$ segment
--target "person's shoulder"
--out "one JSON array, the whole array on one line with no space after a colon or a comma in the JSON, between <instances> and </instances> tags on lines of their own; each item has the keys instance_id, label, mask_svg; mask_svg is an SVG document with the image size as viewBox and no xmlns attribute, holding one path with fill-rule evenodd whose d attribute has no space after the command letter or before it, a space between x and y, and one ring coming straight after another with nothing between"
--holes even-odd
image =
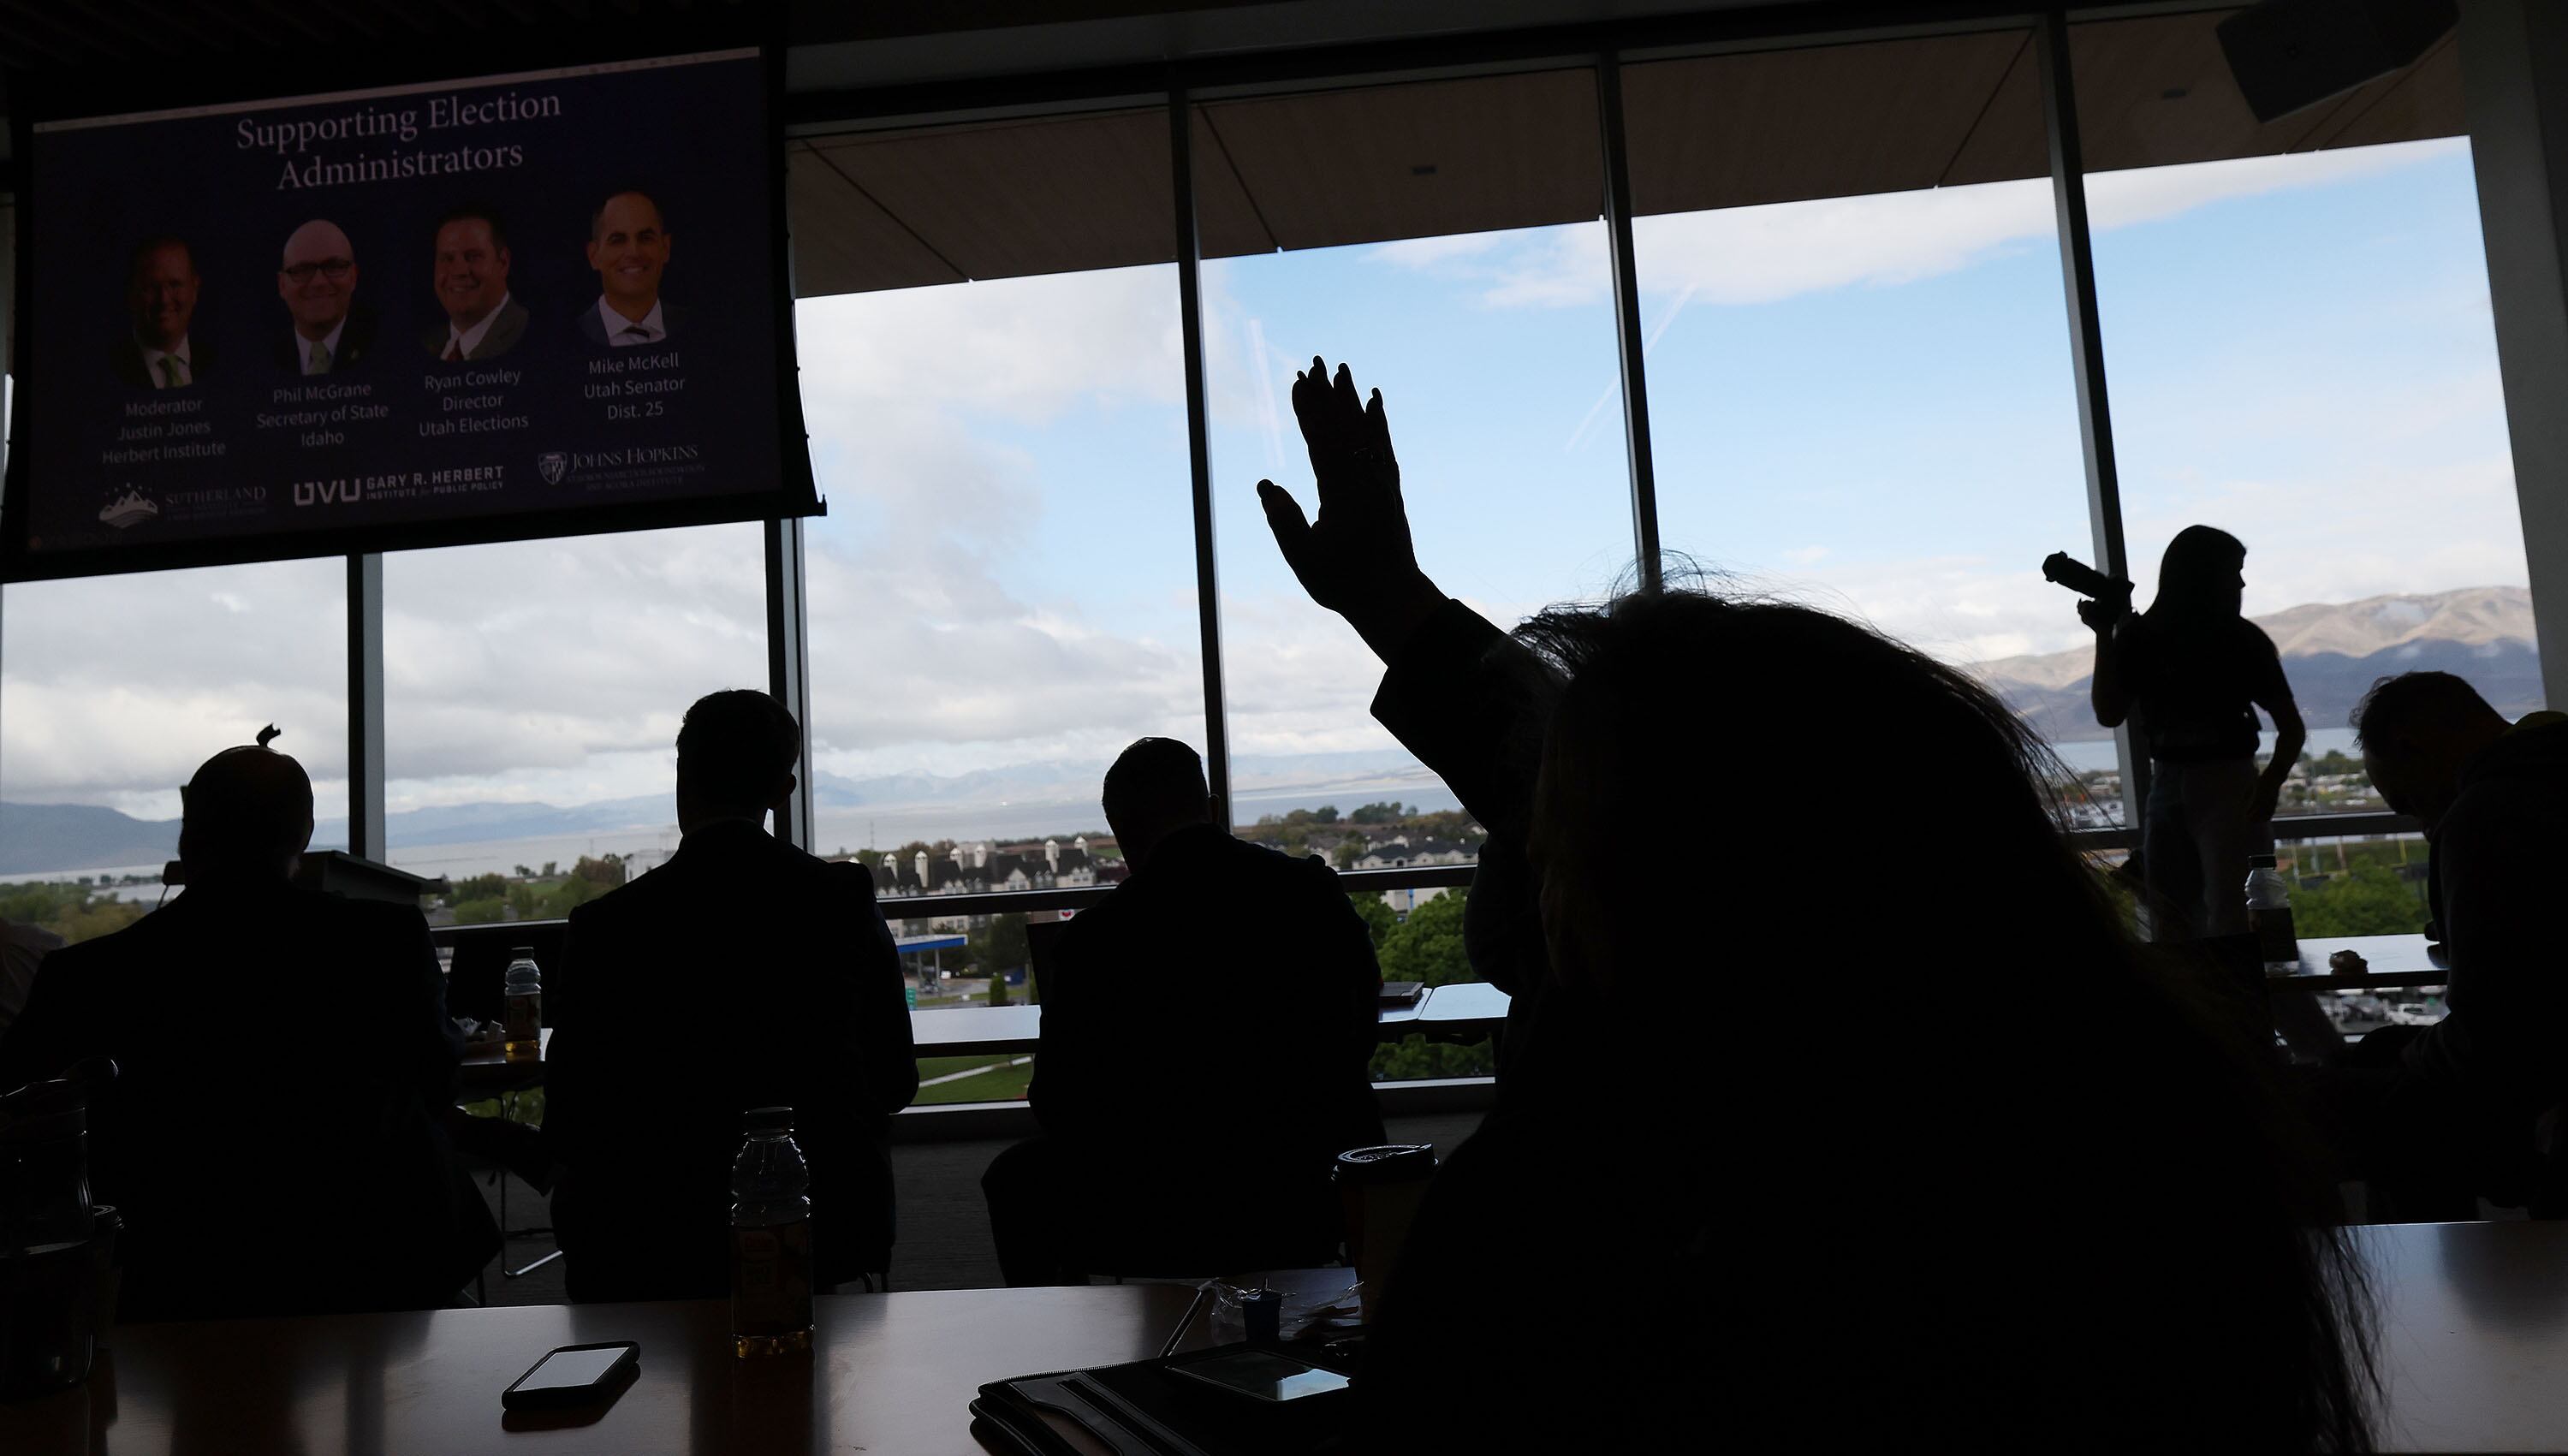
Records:
<instances>
[{"instance_id":1,"label":"person's shoulder","mask_svg":"<svg viewBox=\"0 0 2568 1456\"><path fill-rule=\"evenodd\" d=\"M426 917L416 906L387 901L355 898L333 893L321 893L308 896L311 915L353 928L359 933L375 936L408 936L425 930Z\"/></svg>"},{"instance_id":2,"label":"person's shoulder","mask_svg":"<svg viewBox=\"0 0 2568 1456\"><path fill-rule=\"evenodd\" d=\"M591 345L604 347L609 344L597 303L593 301L578 311L573 320L582 338Z\"/></svg>"}]
</instances>

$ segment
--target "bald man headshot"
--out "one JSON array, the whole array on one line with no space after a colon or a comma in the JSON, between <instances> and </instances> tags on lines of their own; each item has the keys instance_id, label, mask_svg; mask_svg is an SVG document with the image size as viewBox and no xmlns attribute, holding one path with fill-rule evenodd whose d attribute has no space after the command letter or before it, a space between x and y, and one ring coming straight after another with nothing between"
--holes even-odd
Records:
<instances>
[{"instance_id":1,"label":"bald man headshot","mask_svg":"<svg viewBox=\"0 0 2568 1456\"><path fill-rule=\"evenodd\" d=\"M126 296L127 332L111 350L111 367L119 381L138 389L181 389L191 387L212 365L211 351L190 337L201 281L190 246L179 237L163 234L144 239L129 255Z\"/></svg>"},{"instance_id":2,"label":"bald man headshot","mask_svg":"<svg viewBox=\"0 0 2568 1456\"><path fill-rule=\"evenodd\" d=\"M592 214L592 232L585 251L589 266L599 274L602 292L594 305L576 317L582 336L592 347L621 348L665 342L679 321L680 310L663 303L659 292L671 251L671 240L664 212L655 196L635 188L610 194Z\"/></svg>"},{"instance_id":3,"label":"bald man headshot","mask_svg":"<svg viewBox=\"0 0 2568 1456\"><path fill-rule=\"evenodd\" d=\"M285 241L277 277L278 292L291 319L291 332L278 340L274 360L281 372L305 378L353 371L369 359L374 346L376 322L371 312L353 301L359 277L352 246L343 229L328 220L313 219L296 228Z\"/></svg>"}]
</instances>

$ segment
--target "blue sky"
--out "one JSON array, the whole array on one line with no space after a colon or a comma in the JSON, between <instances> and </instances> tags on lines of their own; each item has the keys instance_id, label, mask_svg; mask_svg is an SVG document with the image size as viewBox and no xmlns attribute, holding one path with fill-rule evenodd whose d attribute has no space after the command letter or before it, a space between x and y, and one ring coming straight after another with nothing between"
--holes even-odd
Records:
<instances>
[{"instance_id":1,"label":"blue sky","mask_svg":"<svg viewBox=\"0 0 2568 1456\"><path fill-rule=\"evenodd\" d=\"M1173 268L1157 267L804 301L798 322L814 458L832 513L811 528L814 761L838 773L944 772L1036 760L1099 761L1139 732L1202 733ZM2040 556L2088 544L2048 183L2028 182L1644 219L1637 231L1665 542L1752 582L1854 612L1957 662L2059 650L2080 639L2067 596L2038 579ZM2143 564L2189 519L2225 524L2251 542L2250 609L2524 580L2466 144L2455 141L2095 176L2097 265L2132 551ZM1250 487L1269 474L1311 500L1286 389L1313 351L1347 361L1389 401L1424 562L1445 587L1501 619L1604 587L1630 563L1629 505L1600 224L1226 260L1205 267L1219 561L1234 753L1387 748L1365 710L1379 669L1345 626L1303 600L1269 542ZM765 679L754 526L425 552L389 565L394 806L511 796L567 802L664 790L677 713L695 693ZM326 801L345 798L333 706L340 692L334 562L304 562L10 589L0 792L168 814L205 725L299 719Z\"/></svg>"}]
</instances>

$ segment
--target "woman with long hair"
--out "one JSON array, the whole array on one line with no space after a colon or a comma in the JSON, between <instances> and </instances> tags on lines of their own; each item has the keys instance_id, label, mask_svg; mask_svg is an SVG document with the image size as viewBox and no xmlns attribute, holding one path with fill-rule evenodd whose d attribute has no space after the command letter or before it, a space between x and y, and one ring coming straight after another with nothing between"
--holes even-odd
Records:
<instances>
[{"instance_id":1,"label":"woman with long hair","mask_svg":"<svg viewBox=\"0 0 2568 1456\"><path fill-rule=\"evenodd\" d=\"M2241 614L2246 546L2229 533L2198 523L2176 533L2163 554L2157 596L2144 614L2117 614L2092 602L2080 604L2081 616L2097 634L2090 698L2099 725L2115 728L2136 714L2151 758L2140 850L2151 939L2167 943L2241 934L2248 930L2243 890L2250 856L2271 845L2270 821L2307 734L2271 638ZM2278 741L2261 772L2255 759L2259 742L2258 707L2271 718Z\"/></svg>"},{"instance_id":2,"label":"woman with long hair","mask_svg":"<svg viewBox=\"0 0 2568 1456\"><path fill-rule=\"evenodd\" d=\"M1529 1026L1512 1027L1498 1105L1438 1172L1386 1290L1359 1383L1364 1450L1696 1450L1725 1435L1838 1450L1954 1445L1983 1450L2368 1450L2372 1381L2362 1273L2333 1218L2335 1188L2250 1041L2128 939L2101 885L2062 831L2048 755L2006 708L1970 679L1868 629L1812 609L1677 587L1539 615L1510 638L1433 589L1414 561L1383 416L1315 368L1295 394L1325 503L1316 524L1270 482L1260 492L1285 554L1314 598L1344 613L1392 667L1376 711L1440 756L1480 754L1437 767L1485 794L1526 725L1488 720L1470 677L1549 684L1523 703L1533 735L1525 851L1538 904L1540 993ZM1875 768L1885 745L1934 771L1934 817L1885 836ZM1432 731L1426 707L1383 704L1428 668L1422 653L1448 661L1445 732Z\"/></svg>"}]
</instances>

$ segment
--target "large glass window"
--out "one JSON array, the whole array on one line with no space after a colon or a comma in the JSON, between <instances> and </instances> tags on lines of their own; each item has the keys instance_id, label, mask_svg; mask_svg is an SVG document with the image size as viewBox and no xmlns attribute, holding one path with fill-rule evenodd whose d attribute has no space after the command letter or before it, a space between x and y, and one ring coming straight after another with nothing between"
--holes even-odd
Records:
<instances>
[{"instance_id":1,"label":"large glass window","mask_svg":"<svg viewBox=\"0 0 2568 1456\"><path fill-rule=\"evenodd\" d=\"M1737 586L1783 595L1858 618L1949 662L1977 669L2021 706L2034 707L2010 665L2084 639L2070 600L2039 574L2047 553L2091 554L2052 197L2028 33L2019 30L1803 51L1720 56L1627 67L1625 89L1662 543ZM2040 719L2083 782L2071 807L2087 824L2119 821L2119 777L2110 742L2090 723Z\"/></svg>"},{"instance_id":2,"label":"large glass window","mask_svg":"<svg viewBox=\"0 0 2568 1456\"><path fill-rule=\"evenodd\" d=\"M816 278L859 291L803 300L797 315L805 408L828 516L810 523L807 561L817 847L866 857L895 920L901 896L1105 884L1122 870L1098 802L1104 769L1130 739L1155 733L1205 745L1166 117L1156 111L815 140L806 165L822 167L828 211L813 222L839 236L899 235L917 255L842 256ZM984 936L989 925L906 926ZM1002 952L975 946L971 969Z\"/></svg>"},{"instance_id":3,"label":"large glass window","mask_svg":"<svg viewBox=\"0 0 2568 1456\"><path fill-rule=\"evenodd\" d=\"M392 554L385 558L387 836L391 862L418 873L450 876L458 891L437 918L470 922L554 918L675 848L674 739L686 707L718 688L766 688L763 548L758 525L738 524L668 531L590 536Z\"/></svg>"},{"instance_id":4,"label":"large glass window","mask_svg":"<svg viewBox=\"0 0 2568 1456\"><path fill-rule=\"evenodd\" d=\"M1253 487L1270 476L1317 510L1289 392L1315 355L1351 365L1360 388L1384 394L1421 562L1442 587L1505 627L1548 603L1603 592L1629 569L1633 550L1614 325L1603 277L1605 242L1593 72L1571 71L1202 104L1193 119L1198 189L1207 227L1204 278L1212 402L1211 444L1235 818L1246 835L1362 868L1464 862L1475 856L1480 826L1368 713L1383 668L1349 627L1306 598L1275 547Z\"/></svg>"},{"instance_id":5,"label":"large glass window","mask_svg":"<svg viewBox=\"0 0 2568 1456\"><path fill-rule=\"evenodd\" d=\"M2460 126L2448 43L2407 73L2261 129L2247 117L2202 16L2082 26L2073 49L2099 169L2089 175L2097 282L2130 561L2145 606L2169 539L2194 522L2222 527L2247 544L2245 611L2275 641L2310 735L2301 770L2282 798L2286 814L2378 808L2348 727L2353 704L2381 676L2428 667L2460 674L2509 716L2544 706L2469 150ZM2363 847L2305 846L2303 868L2388 883L2401 876L2397 845ZM2089 76L2106 95L2084 97Z\"/></svg>"},{"instance_id":6,"label":"large glass window","mask_svg":"<svg viewBox=\"0 0 2568 1456\"><path fill-rule=\"evenodd\" d=\"M316 782L316 848L345 847L347 806L344 564L332 558L15 585L0 594L0 917L38 923L77 940L118 928L157 900L161 865L175 855L180 785L214 751L250 740L267 724L281 729L275 747L295 754Z\"/></svg>"}]
</instances>

